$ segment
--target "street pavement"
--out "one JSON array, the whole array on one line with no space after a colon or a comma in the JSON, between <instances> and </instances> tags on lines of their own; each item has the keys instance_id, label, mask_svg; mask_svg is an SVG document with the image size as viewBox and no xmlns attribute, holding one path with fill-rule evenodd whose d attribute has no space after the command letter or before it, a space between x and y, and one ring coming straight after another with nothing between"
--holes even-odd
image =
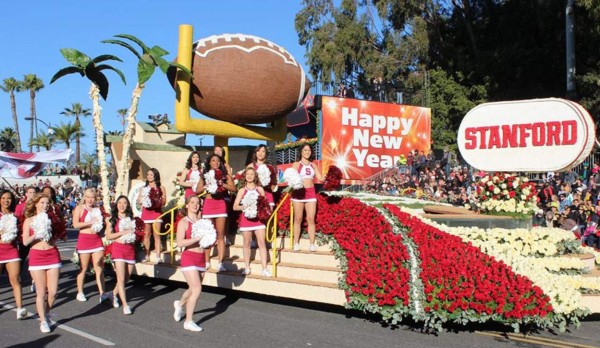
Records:
<instances>
[{"instance_id":1,"label":"street pavement","mask_svg":"<svg viewBox=\"0 0 600 348\"><path fill-rule=\"evenodd\" d=\"M193 318L205 331L194 333L183 330L183 322L173 321L173 301L178 299L186 288L186 284L139 277L135 277L127 286L127 294L134 315L124 316L121 309L112 308L111 303L98 304L98 294L93 275L88 275L85 288L88 302L77 302L75 279L78 270L69 261L74 249L74 237L70 232L70 241L59 245L63 259L57 303L53 311L57 324L50 334L39 333L39 320L35 314L22 321L16 321L11 288L5 275L0 276L0 347L97 347L108 346L131 347L341 347L582 347L600 347L600 316L583 322L580 329L572 329L566 333L543 332L528 336L500 334L499 327L485 327L453 332L444 332L437 335L423 333L417 328L407 325L391 328L378 323L376 318L336 307L210 288L204 288ZM29 289L30 281L28 273L23 271L24 303L29 312L35 312L34 296ZM107 279L107 290L112 290L116 280L110 275Z\"/></svg>"}]
</instances>

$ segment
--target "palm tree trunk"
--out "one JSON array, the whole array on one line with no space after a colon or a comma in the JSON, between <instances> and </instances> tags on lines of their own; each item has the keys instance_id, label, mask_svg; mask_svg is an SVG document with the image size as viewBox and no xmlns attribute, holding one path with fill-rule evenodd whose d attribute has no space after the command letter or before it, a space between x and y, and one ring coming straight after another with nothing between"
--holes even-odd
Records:
<instances>
[{"instance_id":1,"label":"palm tree trunk","mask_svg":"<svg viewBox=\"0 0 600 348\"><path fill-rule=\"evenodd\" d=\"M132 99L130 107L128 111L127 126L123 139L121 161L117 169L117 177L115 198L121 195L127 195L129 180L129 155L130 147L133 142L133 137L135 133L135 122L138 109L139 99L143 90L143 85L136 84L136 86L132 94Z\"/></svg>"},{"instance_id":2,"label":"palm tree trunk","mask_svg":"<svg viewBox=\"0 0 600 348\"><path fill-rule=\"evenodd\" d=\"M35 104L35 91L31 90L30 91L30 111L31 123L30 140L33 136L34 126L35 128L35 132L36 136L38 135L37 126L37 120ZM36 146L36 151L39 152L39 145ZM32 149L30 147L30 153Z\"/></svg>"},{"instance_id":3,"label":"palm tree trunk","mask_svg":"<svg viewBox=\"0 0 600 348\"><path fill-rule=\"evenodd\" d=\"M100 169L100 173L103 205L106 212L110 212L110 189L108 181L108 174L104 149L103 128L101 121L101 108L99 104L99 87L95 84L93 82L90 91L90 98L93 104L93 121L96 134L97 155Z\"/></svg>"},{"instance_id":4,"label":"palm tree trunk","mask_svg":"<svg viewBox=\"0 0 600 348\"><path fill-rule=\"evenodd\" d=\"M10 103L13 121L16 134L16 152L22 152L21 145L21 141L19 129L17 113L15 96L13 91L11 91L10 94Z\"/></svg>"},{"instance_id":5,"label":"palm tree trunk","mask_svg":"<svg viewBox=\"0 0 600 348\"><path fill-rule=\"evenodd\" d=\"M78 129L77 133L76 134L76 144L75 161L76 165L79 165L80 161L80 130L81 126L80 122L79 117L77 114L76 117L75 125Z\"/></svg>"}]
</instances>

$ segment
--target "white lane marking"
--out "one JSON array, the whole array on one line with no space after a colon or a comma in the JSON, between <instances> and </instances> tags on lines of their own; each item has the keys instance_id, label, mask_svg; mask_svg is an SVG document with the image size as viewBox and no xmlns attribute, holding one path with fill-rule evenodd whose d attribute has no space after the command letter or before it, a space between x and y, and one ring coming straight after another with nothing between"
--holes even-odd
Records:
<instances>
[{"instance_id":1,"label":"white lane marking","mask_svg":"<svg viewBox=\"0 0 600 348\"><path fill-rule=\"evenodd\" d=\"M80 330L76 329L64 324L55 323L54 327L59 328L72 333L88 339L106 346L113 346L116 344L112 342L93 335ZM0 300L0 306L15 312L17 311L15 307ZM28 313L27 317L29 318L35 315L32 313Z\"/></svg>"}]
</instances>

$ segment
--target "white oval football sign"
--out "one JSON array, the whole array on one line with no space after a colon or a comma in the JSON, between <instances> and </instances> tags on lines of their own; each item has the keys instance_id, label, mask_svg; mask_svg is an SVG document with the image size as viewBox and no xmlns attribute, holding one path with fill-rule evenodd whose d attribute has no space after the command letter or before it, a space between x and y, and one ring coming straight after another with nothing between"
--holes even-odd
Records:
<instances>
[{"instance_id":1,"label":"white oval football sign","mask_svg":"<svg viewBox=\"0 0 600 348\"><path fill-rule=\"evenodd\" d=\"M589 113L577 103L561 99L541 99L487 103L478 106L469 111L462 121L459 128L457 140L462 157L472 166L478 169L488 171L515 172L519 171L534 172L559 171L575 166L583 161L589 154L595 142L595 125Z\"/></svg>"}]
</instances>

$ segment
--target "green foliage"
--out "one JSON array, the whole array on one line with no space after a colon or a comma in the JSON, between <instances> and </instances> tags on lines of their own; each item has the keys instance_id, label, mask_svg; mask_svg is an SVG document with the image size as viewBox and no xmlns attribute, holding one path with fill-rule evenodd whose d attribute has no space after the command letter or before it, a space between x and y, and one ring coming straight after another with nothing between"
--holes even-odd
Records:
<instances>
[{"instance_id":1,"label":"green foliage","mask_svg":"<svg viewBox=\"0 0 600 348\"><path fill-rule=\"evenodd\" d=\"M154 73L156 67L159 67L162 72L166 73L169 67L178 68L191 77L191 71L177 63L168 62L162 57L169 54L169 52L159 46L148 47L145 43L135 36L127 34L118 34L113 37L125 40L112 39L104 40L101 42L118 45L125 48L134 54L138 60L137 74L138 78L138 84L142 85L148 81ZM135 47L130 44L129 40L141 48L141 52L138 52Z\"/></svg>"},{"instance_id":2,"label":"green foliage","mask_svg":"<svg viewBox=\"0 0 600 348\"><path fill-rule=\"evenodd\" d=\"M565 32L565 1L499 1L383 0L361 1L304 0L302 9L296 14L295 25L300 44L305 46L309 70L314 79L333 85L340 82L353 85L358 97L366 99L377 98L374 81L384 88L386 100L395 100L396 93L403 92L405 103L432 107L432 136L435 147L454 144L460 121L469 109L481 102L566 96ZM600 114L600 54L597 48L600 43L600 0L583 0L575 2L575 24L577 100L594 115Z\"/></svg>"},{"instance_id":3,"label":"green foliage","mask_svg":"<svg viewBox=\"0 0 600 348\"><path fill-rule=\"evenodd\" d=\"M61 123L60 126L56 126L51 128L53 131L56 142L65 144L68 149L72 141L76 139L77 136L84 137L85 135L81 130L81 126L74 123L67 122L69 123Z\"/></svg>"},{"instance_id":4,"label":"green foliage","mask_svg":"<svg viewBox=\"0 0 600 348\"><path fill-rule=\"evenodd\" d=\"M41 133L36 136L30 139L29 144L29 146L35 146L42 147L48 151L51 150L54 145L56 141L56 140L52 134Z\"/></svg>"},{"instance_id":5,"label":"green foliage","mask_svg":"<svg viewBox=\"0 0 600 348\"><path fill-rule=\"evenodd\" d=\"M111 55L101 55L94 58L93 59L78 50L69 48L62 48L60 51L62 55L72 66L60 69L51 79L50 84L65 76L70 74L79 73L81 77L86 77L93 83L98 86L101 97L106 100L108 96L109 86L108 80L102 71L105 70L111 70L118 74L124 84L126 84L125 77L121 71L107 64L102 64L98 65L97 63L103 62L111 60L122 62L121 58Z\"/></svg>"}]
</instances>

